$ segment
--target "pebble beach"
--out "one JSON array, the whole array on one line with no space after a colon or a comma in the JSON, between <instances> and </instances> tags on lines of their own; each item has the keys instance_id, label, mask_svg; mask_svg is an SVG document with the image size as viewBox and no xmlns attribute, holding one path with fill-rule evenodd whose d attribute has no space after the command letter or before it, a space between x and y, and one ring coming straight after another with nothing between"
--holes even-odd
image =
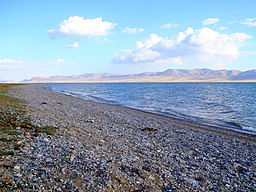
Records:
<instances>
[{"instance_id":1,"label":"pebble beach","mask_svg":"<svg viewBox=\"0 0 256 192\"><path fill-rule=\"evenodd\" d=\"M8 94L12 96L26 101L28 106L27 113L35 126L52 126L57 128L57 134L51 135L41 135L34 137L27 135L21 135L20 139L24 142L24 147L13 156L2 157L2 160L12 162L8 173L13 182L26 187L21 191L166 191L256 191L256 136L237 132L208 125L204 125L120 106L93 102L47 90L43 84L28 84L14 87Z\"/></svg>"}]
</instances>

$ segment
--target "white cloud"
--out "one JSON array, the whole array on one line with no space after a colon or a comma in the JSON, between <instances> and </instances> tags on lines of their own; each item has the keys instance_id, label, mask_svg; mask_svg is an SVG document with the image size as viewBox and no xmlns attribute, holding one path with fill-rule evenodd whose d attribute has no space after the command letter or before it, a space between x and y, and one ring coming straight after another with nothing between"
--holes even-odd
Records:
<instances>
[{"instance_id":1,"label":"white cloud","mask_svg":"<svg viewBox=\"0 0 256 192\"><path fill-rule=\"evenodd\" d=\"M103 21L101 17L100 18L90 19L86 19L82 17L76 16L72 16L58 25L60 26L56 29L52 29L48 30L48 32L51 36L55 37L62 36L104 36L108 34L110 30L114 28L117 24L111 22Z\"/></svg>"},{"instance_id":2,"label":"white cloud","mask_svg":"<svg viewBox=\"0 0 256 192\"><path fill-rule=\"evenodd\" d=\"M179 27L179 24L165 23L167 24L163 24L162 23L161 28L168 29L172 28Z\"/></svg>"},{"instance_id":3,"label":"white cloud","mask_svg":"<svg viewBox=\"0 0 256 192\"><path fill-rule=\"evenodd\" d=\"M149 38L143 41L136 42L136 48L133 50L124 50L119 52L113 60L113 62L122 63L156 63L159 61L172 60L173 63L181 64L185 58L197 59L198 61L211 63L218 62L225 62L231 59L237 59L241 53L239 49L243 44L247 40L252 37L244 33L222 34L209 28L202 28L198 30L195 30L190 27L183 32L179 32L175 37L171 38L165 38L161 37L156 34L151 34Z\"/></svg>"},{"instance_id":4,"label":"white cloud","mask_svg":"<svg viewBox=\"0 0 256 192\"><path fill-rule=\"evenodd\" d=\"M102 43L106 43L110 42L110 39L109 39L105 37L103 38L98 39L98 42Z\"/></svg>"},{"instance_id":5,"label":"white cloud","mask_svg":"<svg viewBox=\"0 0 256 192\"><path fill-rule=\"evenodd\" d=\"M61 58L53 60L49 63L52 65L61 65L65 63L65 60Z\"/></svg>"},{"instance_id":6,"label":"white cloud","mask_svg":"<svg viewBox=\"0 0 256 192\"><path fill-rule=\"evenodd\" d=\"M243 21L239 23L246 25L250 27L256 27L256 18L248 18Z\"/></svg>"},{"instance_id":7,"label":"white cloud","mask_svg":"<svg viewBox=\"0 0 256 192\"><path fill-rule=\"evenodd\" d=\"M0 59L0 68L16 68L21 67L25 65L25 62L21 60L9 59Z\"/></svg>"},{"instance_id":8,"label":"white cloud","mask_svg":"<svg viewBox=\"0 0 256 192\"><path fill-rule=\"evenodd\" d=\"M208 18L206 19L202 22L204 26L205 25L210 25L218 23L220 19L218 18Z\"/></svg>"},{"instance_id":9,"label":"white cloud","mask_svg":"<svg viewBox=\"0 0 256 192\"><path fill-rule=\"evenodd\" d=\"M66 47L69 48L78 48L79 46L78 42L74 42L73 44L67 44Z\"/></svg>"},{"instance_id":10,"label":"white cloud","mask_svg":"<svg viewBox=\"0 0 256 192\"><path fill-rule=\"evenodd\" d=\"M139 33L144 31L144 29L142 28L131 28L127 27L121 32L123 33L130 34L134 34Z\"/></svg>"},{"instance_id":11,"label":"white cloud","mask_svg":"<svg viewBox=\"0 0 256 192\"><path fill-rule=\"evenodd\" d=\"M180 57L175 57L171 58L167 58L156 60L151 63L148 64L155 65L163 65L176 64L178 65L183 64L183 59Z\"/></svg>"},{"instance_id":12,"label":"white cloud","mask_svg":"<svg viewBox=\"0 0 256 192\"><path fill-rule=\"evenodd\" d=\"M243 55L249 56L254 55L256 55L256 50L252 50L248 51L243 51L242 54Z\"/></svg>"},{"instance_id":13,"label":"white cloud","mask_svg":"<svg viewBox=\"0 0 256 192\"><path fill-rule=\"evenodd\" d=\"M222 31L227 29L228 28L223 26L218 28L220 29L218 30L221 30Z\"/></svg>"},{"instance_id":14,"label":"white cloud","mask_svg":"<svg viewBox=\"0 0 256 192\"><path fill-rule=\"evenodd\" d=\"M240 22L236 20L232 20L228 22L229 26L231 24L235 24Z\"/></svg>"}]
</instances>

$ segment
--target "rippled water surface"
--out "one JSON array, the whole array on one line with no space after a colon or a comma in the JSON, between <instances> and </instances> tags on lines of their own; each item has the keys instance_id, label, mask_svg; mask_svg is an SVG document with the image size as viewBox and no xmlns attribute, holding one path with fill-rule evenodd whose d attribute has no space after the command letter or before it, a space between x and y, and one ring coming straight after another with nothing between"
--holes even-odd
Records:
<instances>
[{"instance_id":1,"label":"rippled water surface","mask_svg":"<svg viewBox=\"0 0 256 192\"><path fill-rule=\"evenodd\" d=\"M184 118L205 123L215 124L256 133L256 83L96 83L90 84L84 83L82 84L49 84L48 87L55 91L62 92L90 100L111 103L154 112L162 113L180 118Z\"/></svg>"}]
</instances>

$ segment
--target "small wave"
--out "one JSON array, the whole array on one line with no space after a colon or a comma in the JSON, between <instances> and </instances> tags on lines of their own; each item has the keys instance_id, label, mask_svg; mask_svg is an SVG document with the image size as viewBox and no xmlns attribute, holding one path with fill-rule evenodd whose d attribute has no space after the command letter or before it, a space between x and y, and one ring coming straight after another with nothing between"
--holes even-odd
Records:
<instances>
[{"instance_id":1,"label":"small wave","mask_svg":"<svg viewBox=\"0 0 256 192\"><path fill-rule=\"evenodd\" d=\"M230 110L226 111L221 111L218 113L222 114L226 114L233 113L235 112L233 110Z\"/></svg>"},{"instance_id":2,"label":"small wave","mask_svg":"<svg viewBox=\"0 0 256 192\"><path fill-rule=\"evenodd\" d=\"M206 103L206 104L212 107L215 107L220 105L217 103L210 102Z\"/></svg>"},{"instance_id":3,"label":"small wave","mask_svg":"<svg viewBox=\"0 0 256 192\"><path fill-rule=\"evenodd\" d=\"M256 133L256 128L247 126L243 126L242 129L246 131L252 133L250 132Z\"/></svg>"},{"instance_id":4,"label":"small wave","mask_svg":"<svg viewBox=\"0 0 256 192\"><path fill-rule=\"evenodd\" d=\"M240 129L244 128L243 127L242 125L236 122L224 122L228 124L228 125L232 125L230 126Z\"/></svg>"}]
</instances>

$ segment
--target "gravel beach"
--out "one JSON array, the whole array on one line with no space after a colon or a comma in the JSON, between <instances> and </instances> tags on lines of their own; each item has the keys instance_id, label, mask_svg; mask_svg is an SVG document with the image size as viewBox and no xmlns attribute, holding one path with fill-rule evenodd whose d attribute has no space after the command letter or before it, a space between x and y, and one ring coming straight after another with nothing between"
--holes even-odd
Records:
<instances>
[{"instance_id":1,"label":"gravel beach","mask_svg":"<svg viewBox=\"0 0 256 192\"><path fill-rule=\"evenodd\" d=\"M51 136L43 135L32 138L24 138L25 146L13 157L13 181L27 187L24 191L256 191L256 136L217 128L212 126L202 125L159 115L123 107L89 101L50 91L40 84L16 86L9 94L14 97L28 101L28 113L35 125L42 126L50 125L58 128L58 134Z\"/></svg>"}]
</instances>

